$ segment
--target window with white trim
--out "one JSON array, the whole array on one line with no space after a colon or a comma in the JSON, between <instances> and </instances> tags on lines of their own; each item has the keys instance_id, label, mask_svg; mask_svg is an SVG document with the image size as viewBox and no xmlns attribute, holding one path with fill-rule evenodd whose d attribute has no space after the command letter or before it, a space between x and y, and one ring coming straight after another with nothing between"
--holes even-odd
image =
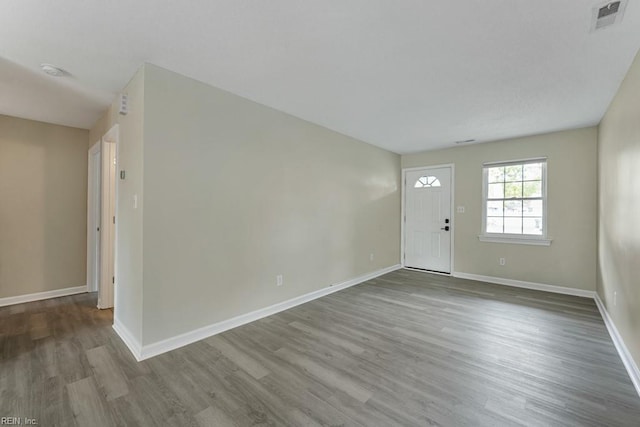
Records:
<instances>
[{"instance_id":1,"label":"window with white trim","mask_svg":"<svg viewBox=\"0 0 640 427\"><path fill-rule=\"evenodd\" d=\"M546 158L533 159L492 163L485 163L483 167L483 216L482 233L480 237L481 241L540 244L547 245L551 242L547 239L546 222L547 201L546 194Z\"/></svg>"}]
</instances>

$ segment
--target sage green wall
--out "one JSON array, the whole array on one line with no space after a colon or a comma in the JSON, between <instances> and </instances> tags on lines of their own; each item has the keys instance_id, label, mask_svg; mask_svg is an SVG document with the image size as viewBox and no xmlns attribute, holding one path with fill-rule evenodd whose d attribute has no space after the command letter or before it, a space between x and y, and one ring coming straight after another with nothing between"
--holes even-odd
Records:
<instances>
[{"instance_id":1,"label":"sage green wall","mask_svg":"<svg viewBox=\"0 0 640 427\"><path fill-rule=\"evenodd\" d=\"M114 321L119 328L126 328L126 332L140 344L142 337L142 298L143 276L142 266L143 248L142 225L143 199L143 134L144 112L144 67L141 67L123 90L128 96L129 111L127 115L117 114L117 99L91 129L88 136L89 146L100 140L114 125L119 124L118 171L126 170L126 180L120 180L117 176L118 183L116 257L116 284ZM134 210L133 197L137 196L137 208Z\"/></svg>"},{"instance_id":2,"label":"sage green wall","mask_svg":"<svg viewBox=\"0 0 640 427\"><path fill-rule=\"evenodd\" d=\"M122 180L117 176L118 184L117 221L116 284L114 320L127 327L133 337L141 342L143 334L142 312L143 308L143 214L144 210L143 173L143 146L144 142L143 125L145 108L144 97L144 66L134 76L124 90L128 97L129 111L127 115L118 115L119 131L120 137L118 153L118 170L126 172L126 179ZM137 196L137 207L134 209L134 196ZM117 111L114 104L110 111Z\"/></svg>"},{"instance_id":3,"label":"sage green wall","mask_svg":"<svg viewBox=\"0 0 640 427\"><path fill-rule=\"evenodd\" d=\"M596 206L597 128L587 128L514 139L456 147L449 149L406 155L402 156L402 167L406 168L453 163L455 167L455 206L465 206L465 213L455 213L454 268L456 272L525 281L594 291L596 278ZM482 166L484 162L530 158L548 156L548 234L553 240L551 247L480 242L478 236L481 230L482 212ZM506 258L506 266L500 266L498 261L500 257Z\"/></svg>"},{"instance_id":4,"label":"sage green wall","mask_svg":"<svg viewBox=\"0 0 640 427\"><path fill-rule=\"evenodd\" d=\"M89 131L89 148L97 142L101 140L102 136L106 134L112 126L120 121L121 117L118 113L116 102L119 101L116 99L100 118L92 127ZM127 88L123 88L123 91Z\"/></svg>"},{"instance_id":5,"label":"sage green wall","mask_svg":"<svg viewBox=\"0 0 640 427\"><path fill-rule=\"evenodd\" d=\"M29 120L0 115L0 298L9 297L86 285L87 145L88 132L84 130Z\"/></svg>"},{"instance_id":6,"label":"sage green wall","mask_svg":"<svg viewBox=\"0 0 640 427\"><path fill-rule=\"evenodd\" d=\"M640 54L638 54L599 127L599 193L598 278L597 291L637 365L640 366ZM617 296L614 303L614 292Z\"/></svg>"},{"instance_id":7,"label":"sage green wall","mask_svg":"<svg viewBox=\"0 0 640 427\"><path fill-rule=\"evenodd\" d=\"M280 302L399 263L400 193L400 157L394 154L158 67L146 64L145 71L144 157L144 293L143 346L217 322ZM284 276L284 286L276 287L277 274Z\"/></svg>"}]
</instances>

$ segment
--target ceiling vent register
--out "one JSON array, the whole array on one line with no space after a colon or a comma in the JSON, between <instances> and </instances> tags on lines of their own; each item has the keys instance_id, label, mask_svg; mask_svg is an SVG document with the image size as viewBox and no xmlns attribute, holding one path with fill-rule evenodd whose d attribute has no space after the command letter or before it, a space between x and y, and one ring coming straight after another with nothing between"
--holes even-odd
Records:
<instances>
[{"instance_id":1,"label":"ceiling vent register","mask_svg":"<svg viewBox=\"0 0 640 427\"><path fill-rule=\"evenodd\" d=\"M608 27L618 23L622 20L626 6L626 0L620 0L607 3L603 5L595 7L593 10L592 31L593 31Z\"/></svg>"}]
</instances>

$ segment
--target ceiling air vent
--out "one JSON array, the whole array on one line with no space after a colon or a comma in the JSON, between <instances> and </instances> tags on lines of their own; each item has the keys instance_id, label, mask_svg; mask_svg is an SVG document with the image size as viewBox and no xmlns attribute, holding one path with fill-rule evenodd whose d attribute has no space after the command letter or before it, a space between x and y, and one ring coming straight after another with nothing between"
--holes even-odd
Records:
<instances>
[{"instance_id":1,"label":"ceiling air vent","mask_svg":"<svg viewBox=\"0 0 640 427\"><path fill-rule=\"evenodd\" d=\"M618 1L612 1L600 6L598 6L593 9L592 30L593 31L608 27L620 22L622 19L626 5L626 0L622 0Z\"/></svg>"},{"instance_id":2,"label":"ceiling air vent","mask_svg":"<svg viewBox=\"0 0 640 427\"><path fill-rule=\"evenodd\" d=\"M455 144L464 144L471 143L477 141L474 139L466 139L468 140L463 140L455 141Z\"/></svg>"}]
</instances>

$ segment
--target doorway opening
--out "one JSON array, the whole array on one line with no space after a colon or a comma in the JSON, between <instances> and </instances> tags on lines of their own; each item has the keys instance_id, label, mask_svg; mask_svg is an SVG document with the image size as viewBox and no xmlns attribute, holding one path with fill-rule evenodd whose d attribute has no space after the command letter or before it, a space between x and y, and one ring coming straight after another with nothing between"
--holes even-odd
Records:
<instances>
[{"instance_id":1,"label":"doorway opening","mask_svg":"<svg viewBox=\"0 0 640 427\"><path fill-rule=\"evenodd\" d=\"M104 136L89 149L88 156L88 181L87 252L87 292L98 292L97 308L102 309L114 308L115 280L116 198L117 188L116 171L117 165L118 125L114 125Z\"/></svg>"}]
</instances>

